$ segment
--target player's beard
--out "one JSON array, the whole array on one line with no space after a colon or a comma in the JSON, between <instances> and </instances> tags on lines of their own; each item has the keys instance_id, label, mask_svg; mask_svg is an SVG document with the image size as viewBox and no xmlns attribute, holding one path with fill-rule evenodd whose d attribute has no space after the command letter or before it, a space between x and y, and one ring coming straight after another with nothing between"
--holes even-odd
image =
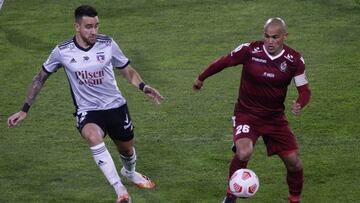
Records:
<instances>
[{"instance_id":1,"label":"player's beard","mask_svg":"<svg viewBox=\"0 0 360 203\"><path fill-rule=\"evenodd\" d=\"M89 46L93 45L96 41L96 35L91 35L88 37L82 37L81 35L82 40Z\"/></svg>"},{"instance_id":2,"label":"player's beard","mask_svg":"<svg viewBox=\"0 0 360 203\"><path fill-rule=\"evenodd\" d=\"M90 38L87 39L87 43L90 45L94 44L96 41L96 35L92 35L88 37Z\"/></svg>"}]
</instances>

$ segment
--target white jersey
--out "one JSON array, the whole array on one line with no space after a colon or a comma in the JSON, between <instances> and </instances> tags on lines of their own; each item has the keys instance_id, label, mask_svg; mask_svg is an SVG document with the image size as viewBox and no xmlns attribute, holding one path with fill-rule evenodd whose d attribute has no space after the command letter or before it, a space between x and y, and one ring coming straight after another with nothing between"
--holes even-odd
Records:
<instances>
[{"instance_id":1,"label":"white jersey","mask_svg":"<svg viewBox=\"0 0 360 203\"><path fill-rule=\"evenodd\" d=\"M56 46L51 53L47 60L43 65L43 69L50 74L56 72L59 68L64 67L65 72L69 81L71 88L71 93L76 109L78 113L95 110L105 110L119 107L125 104L126 100L122 95L117 85L114 72L113 67L121 69L125 67L129 64L129 60L122 52L118 45L112 38L102 35L98 35L95 44L86 49L79 46L76 41L75 37L63 43Z\"/></svg>"}]
</instances>

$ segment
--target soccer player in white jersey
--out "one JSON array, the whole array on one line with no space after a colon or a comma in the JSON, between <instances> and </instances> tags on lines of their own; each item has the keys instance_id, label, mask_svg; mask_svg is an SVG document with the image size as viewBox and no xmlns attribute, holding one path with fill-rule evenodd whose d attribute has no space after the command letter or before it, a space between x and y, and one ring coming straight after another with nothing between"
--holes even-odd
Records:
<instances>
[{"instance_id":1,"label":"soccer player in white jersey","mask_svg":"<svg viewBox=\"0 0 360 203\"><path fill-rule=\"evenodd\" d=\"M123 164L121 171L122 175L141 188L155 188L155 183L145 176L135 171L136 155L133 143L133 127L126 103L125 99L118 88L115 78L113 68L119 69L124 78L137 87L158 104L163 100L163 96L155 89L144 83L140 76L134 68L129 65L129 60L123 53L115 41L110 37L98 34L99 23L96 8L86 5L82 5L75 10L75 36L69 40L55 47L40 71L34 78L26 97L22 110L10 116L7 121L8 128L16 125L26 118L29 109L49 76L63 66L71 87L71 93L76 110L77 123L77 127L82 136L88 143L94 159L96 163L114 189L117 195L116 203L122 203L131 202L131 199L119 176L114 163L104 143L103 138L108 134L115 144L120 154L120 158Z\"/></svg>"}]
</instances>

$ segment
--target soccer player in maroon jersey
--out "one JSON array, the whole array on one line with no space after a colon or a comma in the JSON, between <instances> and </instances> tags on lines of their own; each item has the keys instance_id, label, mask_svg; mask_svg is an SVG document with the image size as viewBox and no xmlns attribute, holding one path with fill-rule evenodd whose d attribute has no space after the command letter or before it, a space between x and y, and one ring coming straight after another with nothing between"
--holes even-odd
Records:
<instances>
[{"instance_id":1,"label":"soccer player in maroon jersey","mask_svg":"<svg viewBox=\"0 0 360 203\"><path fill-rule=\"evenodd\" d=\"M299 203L303 184L303 169L301 161L298 154L298 145L295 137L290 129L284 113L284 103L286 96L288 86L293 78L298 92L298 98L294 100L291 106L291 111L294 115L299 116L302 108L309 102L311 94L305 72L305 64L303 58L298 52L284 44L288 35L285 22L279 17L268 19L264 26L264 37L262 41L258 41L242 44L229 54L218 59L211 64L197 77L193 83L193 90L201 90L205 79L219 72L228 67L235 66L241 64L243 65L238 99L234 109L233 126L234 156L230 164L229 171L229 179L236 170L242 168L246 168L252 154L254 146L259 136L262 136L269 156L276 154L281 158L285 165L287 170L287 175L286 177L289 190L289 199L290 203ZM226 196L222 202L226 203L236 202L236 197L232 194L228 188Z\"/></svg>"}]
</instances>

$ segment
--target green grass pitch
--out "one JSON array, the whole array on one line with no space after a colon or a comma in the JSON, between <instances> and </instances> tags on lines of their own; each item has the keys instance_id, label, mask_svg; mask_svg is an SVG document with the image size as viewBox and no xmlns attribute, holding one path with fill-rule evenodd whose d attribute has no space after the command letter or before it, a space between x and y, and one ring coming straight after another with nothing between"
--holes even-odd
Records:
<instances>
[{"instance_id":1,"label":"green grass pitch","mask_svg":"<svg viewBox=\"0 0 360 203\"><path fill-rule=\"evenodd\" d=\"M0 203L30 202L35 203L81 203L90 202L94 203L115 202L115 194L92 159L88 146L75 129L75 121L72 115L74 109L69 91L68 83L63 70L51 76L30 111L27 120L13 129L7 129L6 118L21 107L29 84L55 45L73 36L73 9L83 3L90 3L98 9L100 21L100 32L112 36L117 42L146 82L157 88L167 98L159 107L150 101L139 91L130 85L118 74L118 85L127 99L135 127L138 162L137 169L157 181L156 190L139 190L128 182L124 181L135 203L216 203L221 201L225 193L228 165L232 155L230 148L232 141L231 117L237 94L241 67L230 68L206 80L203 91L196 93L191 90L192 81L200 71L216 58L229 52L241 43L261 39L263 24L268 17L282 16L289 26L288 44L302 53L306 61L308 77L313 94L312 101L299 118L289 114L289 105L296 96L296 90L293 85L289 89L286 105L288 118L300 144L305 176L303 203L331 203L360 202L359 184L360 180L360 50L360 5L355 0L238 0L123 0L119 1L105 0L72 1L60 0L5 0L0 13ZM259 140L249 166L260 177L260 188L255 197L240 202L285 203L287 195L284 166L278 157L266 157L264 143ZM110 139L106 137L106 143L119 170L121 164Z\"/></svg>"}]
</instances>

